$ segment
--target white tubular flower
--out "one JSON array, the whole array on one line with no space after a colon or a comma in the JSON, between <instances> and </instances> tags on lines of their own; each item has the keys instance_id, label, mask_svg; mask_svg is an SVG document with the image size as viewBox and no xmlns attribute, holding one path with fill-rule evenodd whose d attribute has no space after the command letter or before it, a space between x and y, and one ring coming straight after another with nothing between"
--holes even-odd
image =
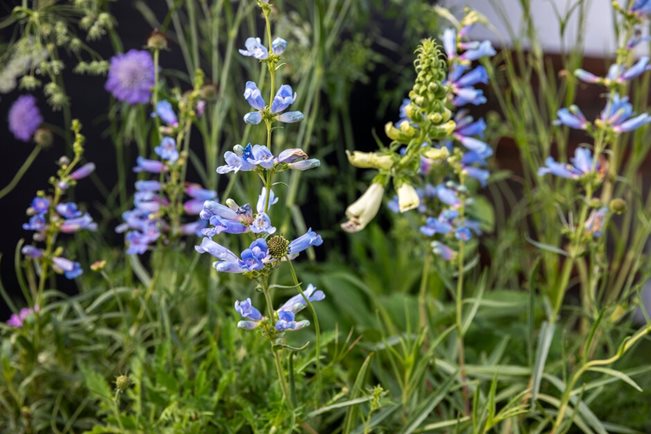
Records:
<instances>
[{"instance_id":1,"label":"white tubular flower","mask_svg":"<svg viewBox=\"0 0 651 434\"><path fill-rule=\"evenodd\" d=\"M401 183L397 190L399 209L401 213L417 208L420 204L420 199L416 190L411 184L405 183Z\"/></svg>"},{"instance_id":2,"label":"white tubular flower","mask_svg":"<svg viewBox=\"0 0 651 434\"><path fill-rule=\"evenodd\" d=\"M355 151L352 152L346 151L347 156L349 161L352 166L360 168L368 168L388 170L393 166L394 162L393 158L389 155L382 155L375 152L371 153Z\"/></svg>"},{"instance_id":3,"label":"white tubular flower","mask_svg":"<svg viewBox=\"0 0 651 434\"><path fill-rule=\"evenodd\" d=\"M373 219L378 212L381 205L385 189L380 183L374 182L369 187L363 195L356 201L351 204L346 210L346 215L349 220L341 225L342 229L349 233L357 232L365 228L369 222Z\"/></svg>"}]
</instances>

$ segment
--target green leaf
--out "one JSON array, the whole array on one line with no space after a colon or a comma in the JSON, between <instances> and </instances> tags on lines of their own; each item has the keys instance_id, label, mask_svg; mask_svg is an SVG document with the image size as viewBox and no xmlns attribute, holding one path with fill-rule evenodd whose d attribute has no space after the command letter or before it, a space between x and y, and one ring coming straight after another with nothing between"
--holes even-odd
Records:
<instances>
[{"instance_id":1,"label":"green leaf","mask_svg":"<svg viewBox=\"0 0 651 434\"><path fill-rule=\"evenodd\" d=\"M628 384L639 392L643 392L643 390L632 378L620 371L615 370L610 368L602 367L593 367L587 370L594 371L602 373L619 379L624 382Z\"/></svg>"},{"instance_id":2,"label":"green leaf","mask_svg":"<svg viewBox=\"0 0 651 434\"><path fill-rule=\"evenodd\" d=\"M411 418L407 426L402 433L405 434L410 434L415 432L415 431L434 409L444 398L456 379L456 372L454 375L450 375L444 384L437 389L437 393L432 395L429 399L420 405L419 409L416 410L416 415Z\"/></svg>"}]
</instances>

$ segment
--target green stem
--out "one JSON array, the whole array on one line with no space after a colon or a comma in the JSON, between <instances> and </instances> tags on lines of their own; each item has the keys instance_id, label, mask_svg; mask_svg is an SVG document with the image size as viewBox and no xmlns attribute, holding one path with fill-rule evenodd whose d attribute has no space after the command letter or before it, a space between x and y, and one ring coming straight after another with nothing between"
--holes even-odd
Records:
<instances>
[{"instance_id":1,"label":"green stem","mask_svg":"<svg viewBox=\"0 0 651 434\"><path fill-rule=\"evenodd\" d=\"M24 162L10 182L0 191L0 199L1 199L11 192L17 185L38 156L43 147L37 144Z\"/></svg>"},{"instance_id":2,"label":"green stem","mask_svg":"<svg viewBox=\"0 0 651 434\"><path fill-rule=\"evenodd\" d=\"M290 390L288 385L280 356L280 350L275 348L273 341L271 341L272 351L274 358L274 363L284 397L290 410L293 410L294 403L291 398ZM267 313L269 320L273 322L275 315L273 304L269 288L268 277L265 277L261 283L267 306Z\"/></svg>"},{"instance_id":3,"label":"green stem","mask_svg":"<svg viewBox=\"0 0 651 434\"><path fill-rule=\"evenodd\" d=\"M320 380L320 376L318 373L320 366L320 355L321 351L320 340L320 325L316 311L313 304L305 294L299 281L295 269L291 260L287 257L287 261L289 265L290 271L294 284L305 301L311 313L315 327L315 369L316 373L315 376L317 383L317 395L318 397L321 387Z\"/></svg>"},{"instance_id":4,"label":"green stem","mask_svg":"<svg viewBox=\"0 0 651 434\"><path fill-rule=\"evenodd\" d=\"M426 294L427 292L429 274L432 258L430 252L431 249L428 246L425 250L425 256L422 270L420 286L419 291L419 321L421 329L425 328L427 324Z\"/></svg>"}]
</instances>

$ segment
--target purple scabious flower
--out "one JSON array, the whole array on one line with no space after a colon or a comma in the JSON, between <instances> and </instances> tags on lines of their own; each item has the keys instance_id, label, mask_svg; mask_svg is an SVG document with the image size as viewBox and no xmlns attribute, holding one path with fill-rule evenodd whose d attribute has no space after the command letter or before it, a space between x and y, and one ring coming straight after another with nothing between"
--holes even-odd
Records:
<instances>
[{"instance_id":1,"label":"purple scabious flower","mask_svg":"<svg viewBox=\"0 0 651 434\"><path fill-rule=\"evenodd\" d=\"M574 157L571 160L571 164L556 162L551 156L546 159L544 167L539 168L538 173L539 176L543 176L547 174L551 174L566 179L578 179L590 173L599 172L601 168L599 163L594 161L590 150L586 148L576 148Z\"/></svg>"},{"instance_id":2,"label":"purple scabious flower","mask_svg":"<svg viewBox=\"0 0 651 434\"><path fill-rule=\"evenodd\" d=\"M32 137L35 132L42 123L43 119L37 105L36 98L30 95L22 95L13 103L9 111L8 116L9 129L16 138L24 142L28 142Z\"/></svg>"},{"instance_id":3,"label":"purple scabious flower","mask_svg":"<svg viewBox=\"0 0 651 434\"><path fill-rule=\"evenodd\" d=\"M108 78L104 88L120 101L125 102L131 105L148 103L151 97L155 76L153 59L149 51L132 49L125 53L114 56L111 61L108 73Z\"/></svg>"}]
</instances>

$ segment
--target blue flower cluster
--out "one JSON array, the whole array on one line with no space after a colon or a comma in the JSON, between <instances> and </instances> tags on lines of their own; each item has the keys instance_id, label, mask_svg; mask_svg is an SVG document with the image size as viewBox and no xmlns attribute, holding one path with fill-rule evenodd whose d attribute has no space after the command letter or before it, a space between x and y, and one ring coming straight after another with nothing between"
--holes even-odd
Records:
<instances>
[{"instance_id":1,"label":"blue flower cluster","mask_svg":"<svg viewBox=\"0 0 651 434\"><path fill-rule=\"evenodd\" d=\"M290 331L295 331L304 328L311 323L307 320L296 321L296 314L303 310L307 305L306 298L310 303L325 300L325 295L322 290L317 290L315 286L311 284L304 291L305 298L302 294L295 295L285 302L279 309L275 311L275 320L274 329L279 332ZM235 311L240 314L243 320L239 321L237 326L240 328L251 330L260 326L266 319L257 308L252 305L250 297L245 300L235 302Z\"/></svg>"},{"instance_id":2,"label":"blue flower cluster","mask_svg":"<svg viewBox=\"0 0 651 434\"><path fill-rule=\"evenodd\" d=\"M319 159L310 159L303 150L296 148L283 150L276 155L267 146L249 143L245 146L238 145L224 154L225 164L215 170L220 174L243 172L254 172L264 181L254 209L249 203L240 206L234 199L228 199L223 203L210 199L205 201L199 214L204 226L200 232L205 236L195 250L202 254L207 253L216 259L212 266L219 272L242 274L261 283L267 282L269 272L283 261L291 261L308 248L321 245L323 241L320 235L310 229L304 234L291 241L278 234L269 214L271 208L278 200L271 188L275 174L288 170L306 170L320 166ZM271 144L271 133L274 122L293 123L303 120L303 114L299 111L286 111L297 99L290 85L281 85L270 104L266 103L258 86L252 80L245 84L244 98L254 110L244 115L244 122L253 125L264 124L267 129L268 144ZM259 38L250 37L245 42L245 49L240 50L240 54L268 63L269 74L274 74L276 64L287 46L287 42L280 38L273 39L270 48L265 47ZM276 332L300 329L308 325L308 321L296 321L295 315L308 304L299 294L288 301L267 321L273 321ZM255 329L267 319L252 305L250 299L235 302L235 309L244 319L237 326L247 329ZM251 234L254 238L239 255L212 239L223 234ZM304 292L310 301L321 301L326 295L310 285Z\"/></svg>"},{"instance_id":3,"label":"blue flower cluster","mask_svg":"<svg viewBox=\"0 0 651 434\"><path fill-rule=\"evenodd\" d=\"M47 244L55 241L58 233L72 234L83 230L92 231L97 230L97 225L89 214L80 210L77 204L73 202L60 202L40 192L32 201L27 211L29 218L28 222L23 224L23 229L34 232L32 237L35 242L41 242ZM45 249L28 244L22 247L22 253L29 258L49 261L56 272L63 274L69 279L74 279L83 273L81 266L78 262L73 261L59 255L60 249L55 249L53 245ZM68 175L63 176L55 184L61 195L77 181L91 174L95 168L94 163L87 163ZM67 160L63 157L62 162L63 166L67 166Z\"/></svg>"},{"instance_id":4,"label":"blue flower cluster","mask_svg":"<svg viewBox=\"0 0 651 434\"><path fill-rule=\"evenodd\" d=\"M170 226L164 217L166 210L170 203L165 191L167 185L165 175L169 172L171 167L178 162L180 154L175 139L169 135L163 135L159 144L154 150L161 160L147 159L142 156L138 157L134 172L154 174L158 175L159 180L140 180L135 183L134 208L124 212L122 216L123 222L116 228L116 232L125 234L128 254L142 254L146 252L151 244L155 243L160 238L162 233L170 230ZM186 183L184 191L189 198L183 205L183 209L186 215L193 217L200 215L205 200L212 200L216 198L216 192L203 188L200 184ZM163 124L162 130L172 133L179 125L177 116L170 102L163 100L158 103L154 109L152 116L160 119ZM182 235L195 235L200 236L205 224L200 218L175 228Z\"/></svg>"}]
</instances>

